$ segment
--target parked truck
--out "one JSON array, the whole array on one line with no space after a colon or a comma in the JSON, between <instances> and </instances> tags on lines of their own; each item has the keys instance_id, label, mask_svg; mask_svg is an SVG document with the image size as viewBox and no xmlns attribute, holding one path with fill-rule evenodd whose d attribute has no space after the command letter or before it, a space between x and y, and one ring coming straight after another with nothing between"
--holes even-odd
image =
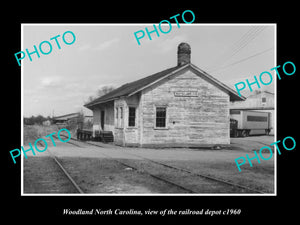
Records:
<instances>
[{"instance_id":1,"label":"parked truck","mask_svg":"<svg viewBox=\"0 0 300 225\"><path fill-rule=\"evenodd\" d=\"M246 110L231 109L230 112L230 133L232 137L245 137L251 135L262 134L269 135L270 132L272 128L271 119L271 113L267 112L263 112Z\"/></svg>"}]
</instances>

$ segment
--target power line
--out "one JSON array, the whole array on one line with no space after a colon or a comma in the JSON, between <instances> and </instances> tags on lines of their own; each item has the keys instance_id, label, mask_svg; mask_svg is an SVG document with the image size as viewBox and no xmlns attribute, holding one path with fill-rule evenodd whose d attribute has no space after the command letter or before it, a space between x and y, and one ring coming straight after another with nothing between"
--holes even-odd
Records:
<instances>
[{"instance_id":1,"label":"power line","mask_svg":"<svg viewBox=\"0 0 300 225\"><path fill-rule=\"evenodd\" d=\"M237 50L235 50L235 52L230 55L226 60L227 62L228 60L228 59L235 55L251 42L254 38L258 36L265 28L266 27L259 27L259 28L255 30L255 31L251 36L249 35L242 44L241 43Z\"/></svg>"},{"instance_id":2,"label":"power line","mask_svg":"<svg viewBox=\"0 0 300 225\"><path fill-rule=\"evenodd\" d=\"M227 49L231 51L228 51L227 55L231 53L229 52L232 51L233 53L233 55L235 51L239 49L241 45L245 44L248 38L253 36L257 31L260 28L256 27L251 27L238 41ZM225 55L226 57L226 54Z\"/></svg>"},{"instance_id":3,"label":"power line","mask_svg":"<svg viewBox=\"0 0 300 225\"><path fill-rule=\"evenodd\" d=\"M223 59L227 57L230 53L231 52L236 48L237 48L240 43L243 42L248 35L252 35L250 34L257 28L252 26L247 32L243 34L243 35L239 40L234 43L224 51L223 51L222 55L221 53L215 61L214 59L214 63L206 69L213 68L214 68L216 64L219 65L221 61L225 61Z\"/></svg>"},{"instance_id":4,"label":"power line","mask_svg":"<svg viewBox=\"0 0 300 225\"><path fill-rule=\"evenodd\" d=\"M272 48L269 48L255 54L242 59L235 62L222 67L217 68L213 70L208 71L211 72L209 73L213 72L229 67L242 62L254 57L262 54L273 49L274 49L274 47L270 47Z\"/></svg>"},{"instance_id":5,"label":"power line","mask_svg":"<svg viewBox=\"0 0 300 225\"><path fill-rule=\"evenodd\" d=\"M221 55L219 57L215 62L214 64L218 64L218 66L214 66L208 67L207 71L208 70L216 70L220 65L221 64L221 66L226 62L232 57L242 50L245 47L256 37L267 27L255 26L257 27L252 27L236 42L227 49L227 51ZM226 57L225 61L221 59L224 58ZM220 64L220 61L224 61L221 63Z\"/></svg>"}]
</instances>

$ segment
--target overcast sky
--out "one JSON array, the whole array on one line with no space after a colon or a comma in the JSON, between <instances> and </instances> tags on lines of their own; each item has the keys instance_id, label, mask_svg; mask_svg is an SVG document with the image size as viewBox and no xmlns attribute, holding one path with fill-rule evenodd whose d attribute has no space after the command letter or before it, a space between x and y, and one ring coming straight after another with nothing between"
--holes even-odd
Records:
<instances>
[{"instance_id":1,"label":"overcast sky","mask_svg":"<svg viewBox=\"0 0 300 225\"><path fill-rule=\"evenodd\" d=\"M153 24L118 25L106 24L93 25L89 24L65 24L61 25L53 24L23 24L22 51L28 48L29 52L34 50L33 45L39 46L42 41L51 41L53 49L49 55L40 54L40 58L33 54L31 63L27 56L22 62L23 88L23 112L25 117L35 115L52 116L53 111L55 116L76 112L83 109L86 114L92 115L91 111L83 107L84 102L102 86L111 85L116 87L177 65L177 46L182 42L188 42L191 47L191 62L198 67L208 72L217 79L234 89L234 84L246 79L253 80L253 75L259 76L261 72L268 71L275 66L274 56L275 52L275 25L232 25L194 24L186 25L181 23L179 29L175 23L168 34L161 34L158 38L154 32L150 41L147 36L140 40L140 46L135 39L134 32L139 30L152 29ZM49 38L62 34L67 31L72 31L77 38L73 45L65 45L61 38L57 38L62 49L57 48L55 41ZM274 80L273 83L260 89L253 87L259 90L266 90L274 92ZM249 91L241 91L242 95L249 96Z\"/></svg>"}]
</instances>

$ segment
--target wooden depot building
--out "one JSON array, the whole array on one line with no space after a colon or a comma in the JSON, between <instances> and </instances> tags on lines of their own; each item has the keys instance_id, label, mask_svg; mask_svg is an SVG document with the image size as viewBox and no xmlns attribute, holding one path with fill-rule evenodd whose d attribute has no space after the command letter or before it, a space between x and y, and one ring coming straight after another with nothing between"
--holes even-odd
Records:
<instances>
[{"instance_id":1,"label":"wooden depot building","mask_svg":"<svg viewBox=\"0 0 300 225\"><path fill-rule=\"evenodd\" d=\"M84 105L93 111L93 135L103 132L108 131L112 132L115 144L125 146L154 147L185 147L230 144L230 122L229 109L230 101L242 101L246 99L240 96L233 90L190 62L191 54L191 47L186 43L182 43L178 46L177 59L177 66L165 70L124 85Z\"/></svg>"}]
</instances>

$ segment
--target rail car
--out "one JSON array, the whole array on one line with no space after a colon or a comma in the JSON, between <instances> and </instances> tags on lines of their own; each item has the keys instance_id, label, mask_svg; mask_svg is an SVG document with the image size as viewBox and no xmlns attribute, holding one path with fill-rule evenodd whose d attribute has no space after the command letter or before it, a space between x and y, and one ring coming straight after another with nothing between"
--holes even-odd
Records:
<instances>
[{"instance_id":1,"label":"rail car","mask_svg":"<svg viewBox=\"0 0 300 225\"><path fill-rule=\"evenodd\" d=\"M230 112L230 133L231 137L246 137L250 135L254 135L261 134L269 135L270 132L272 128L271 119L271 113L267 112L252 111L248 110L243 110L231 109Z\"/></svg>"}]
</instances>

